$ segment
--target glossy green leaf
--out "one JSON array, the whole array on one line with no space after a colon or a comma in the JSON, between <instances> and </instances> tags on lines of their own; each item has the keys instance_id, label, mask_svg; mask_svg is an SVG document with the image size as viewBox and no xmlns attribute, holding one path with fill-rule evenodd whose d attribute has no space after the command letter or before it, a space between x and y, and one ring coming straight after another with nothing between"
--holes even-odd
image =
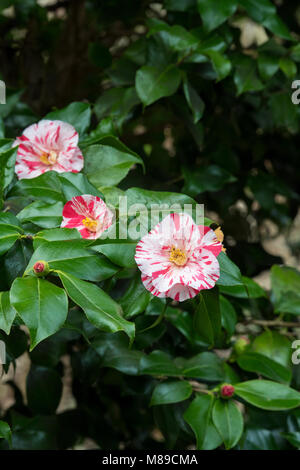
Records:
<instances>
[{"instance_id":1,"label":"glossy green leaf","mask_svg":"<svg viewBox=\"0 0 300 470\"><path fill-rule=\"evenodd\" d=\"M80 102L73 102L66 107L60 110L54 111L47 114L46 119L57 120L65 121L74 126L79 134L84 134L90 124L91 116L91 112L90 105L86 103Z\"/></svg>"},{"instance_id":2,"label":"glossy green leaf","mask_svg":"<svg viewBox=\"0 0 300 470\"><path fill-rule=\"evenodd\" d=\"M255 298L266 297L266 293L264 289L252 279L245 276L242 276L243 285L231 286L222 286L221 289L222 293L235 297L240 298Z\"/></svg>"},{"instance_id":3,"label":"glossy green leaf","mask_svg":"<svg viewBox=\"0 0 300 470\"><path fill-rule=\"evenodd\" d=\"M275 308L275 312L282 313L290 313L296 315L300 315L300 273L296 269L288 267L274 265L271 270L272 295L271 298Z\"/></svg>"},{"instance_id":4,"label":"glossy green leaf","mask_svg":"<svg viewBox=\"0 0 300 470\"><path fill-rule=\"evenodd\" d=\"M209 0L197 0L198 9L203 21L204 26L208 32L216 28L225 21L229 17L233 15L237 8L238 4L237 0L225 0L221 2L216 6Z\"/></svg>"},{"instance_id":5,"label":"glossy green leaf","mask_svg":"<svg viewBox=\"0 0 300 470\"><path fill-rule=\"evenodd\" d=\"M271 410L275 411L292 409L298 407L300 404L300 393L293 389L285 385L266 380L252 380L244 382L235 385L235 394L252 405L265 410Z\"/></svg>"},{"instance_id":6,"label":"glossy green leaf","mask_svg":"<svg viewBox=\"0 0 300 470\"><path fill-rule=\"evenodd\" d=\"M209 382L220 381L224 380L224 376L223 363L221 359L214 353L205 351L198 354L192 358L181 361L181 366L184 376L187 377L195 378L200 380L204 380Z\"/></svg>"},{"instance_id":7,"label":"glossy green leaf","mask_svg":"<svg viewBox=\"0 0 300 470\"><path fill-rule=\"evenodd\" d=\"M2 329L8 335L10 332L10 330L16 315L16 311L12 306L10 303L9 292L0 292L0 330Z\"/></svg>"},{"instance_id":8,"label":"glossy green leaf","mask_svg":"<svg viewBox=\"0 0 300 470\"><path fill-rule=\"evenodd\" d=\"M290 383L292 375L290 369L262 354L251 352L247 352L238 357L237 362L239 366L243 369L247 371L253 372L257 374L268 378L272 380L284 383Z\"/></svg>"},{"instance_id":9,"label":"glossy green leaf","mask_svg":"<svg viewBox=\"0 0 300 470\"><path fill-rule=\"evenodd\" d=\"M170 381L168 382L163 382L157 385L154 390L151 399L150 406L156 405L160 405L180 402L185 400L189 398L192 393L192 387L189 382L185 381Z\"/></svg>"},{"instance_id":10,"label":"glossy green leaf","mask_svg":"<svg viewBox=\"0 0 300 470\"><path fill-rule=\"evenodd\" d=\"M197 450L212 450L218 447L222 443L222 439L220 435L213 424L211 415L214 402L214 398L212 395L204 394L198 394L186 411L184 415L184 419L191 427L197 439Z\"/></svg>"},{"instance_id":11,"label":"glossy green leaf","mask_svg":"<svg viewBox=\"0 0 300 470\"><path fill-rule=\"evenodd\" d=\"M152 352L148 355L142 358L140 364L140 374L147 374L157 376L180 376L181 374L180 370L176 365L171 359L168 354L158 350Z\"/></svg>"},{"instance_id":12,"label":"glossy green leaf","mask_svg":"<svg viewBox=\"0 0 300 470\"><path fill-rule=\"evenodd\" d=\"M47 261L49 264L50 269L63 271L86 280L99 281L113 276L119 269L111 263L106 258L102 258L87 248L88 241L80 239L81 240L70 240L46 241L38 246L31 259L26 269L27 274L31 270L36 261L42 260Z\"/></svg>"},{"instance_id":13,"label":"glossy green leaf","mask_svg":"<svg viewBox=\"0 0 300 470\"><path fill-rule=\"evenodd\" d=\"M66 294L64 290L45 280L35 277L16 278L13 284L10 293L10 301L12 305L16 310L21 318L29 329L32 349L40 342L60 329L65 321L67 316L68 302Z\"/></svg>"},{"instance_id":14,"label":"glossy green leaf","mask_svg":"<svg viewBox=\"0 0 300 470\"><path fill-rule=\"evenodd\" d=\"M19 239L21 235L20 232L20 228L11 224L1 223L1 218L0 221L0 255L4 254L6 252L13 246L17 239Z\"/></svg>"},{"instance_id":15,"label":"glossy green leaf","mask_svg":"<svg viewBox=\"0 0 300 470\"><path fill-rule=\"evenodd\" d=\"M186 167L183 168L183 173L185 180L185 184L182 190L193 197L197 195L206 191L217 191L223 188L227 184L236 181L236 178L233 176L226 170L216 165L210 165L210 166L195 170L191 171Z\"/></svg>"},{"instance_id":16,"label":"glossy green leaf","mask_svg":"<svg viewBox=\"0 0 300 470\"><path fill-rule=\"evenodd\" d=\"M173 95L177 90L180 84L181 78L180 71L174 65L170 65L162 70L153 66L144 66L140 69L138 71L136 75L136 88L138 95L145 106L148 106L161 98Z\"/></svg>"},{"instance_id":17,"label":"glossy green leaf","mask_svg":"<svg viewBox=\"0 0 300 470\"><path fill-rule=\"evenodd\" d=\"M36 201L26 207L18 213L18 217L23 223L28 222L34 223L40 227L45 228L52 228L60 226L62 221L62 217L63 203L59 202L49 204L42 201Z\"/></svg>"},{"instance_id":18,"label":"glossy green leaf","mask_svg":"<svg viewBox=\"0 0 300 470\"><path fill-rule=\"evenodd\" d=\"M117 148L107 145L93 145L87 148L85 156L85 172L91 182L97 187L106 186L112 186L118 184L123 179L124 179L133 165L142 163L141 159L133 154L122 151Z\"/></svg>"},{"instance_id":19,"label":"glossy green leaf","mask_svg":"<svg viewBox=\"0 0 300 470\"><path fill-rule=\"evenodd\" d=\"M229 336L233 334L235 330L235 326L237 322L237 315L235 310L231 303L224 296L220 295L220 303L221 321L223 328L227 331Z\"/></svg>"},{"instance_id":20,"label":"glossy green leaf","mask_svg":"<svg viewBox=\"0 0 300 470\"><path fill-rule=\"evenodd\" d=\"M133 342L135 331L134 324L125 320L122 316L122 309L110 296L101 289L95 285L78 279L70 274L58 272L60 278L69 297L78 305L83 309L89 321L98 328L108 332L125 331L129 337Z\"/></svg>"},{"instance_id":21,"label":"glossy green leaf","mask_svg":"<svg viewBox=\"0 0 300 470\"><path fill-rule=\"evenodd\" d=\"M205 105L202 99L187 79L185 79L183 83L183 88L186 100L193 114L195 125L202 117L204 112L205 106Z\"/></svg>"},{"instance_id":22,"label":"glossy green leaf","mask_svg":"<svg viewBox=\"0 0 300 470\"><path fill-rule=\"evenodd\" d=\"M151 293L146 289L141 281L141 276L139 272L131 282L128 289L125 293L119 300L119 302L122 307L124 314L126 318L131 318L143 312L144 312L150 301L151 297Z\"/></svg>"},{"instance_id":23,"label":"glossy green leaf","mask_svg":"<svg viewBox=\"0 0 300 470\"><path fill-rule=\"evenodd\" d=\"M215 402L212 413L213 422L217 430L221 436L226 448L229 449L235 446L238 442L241 437L243 430L244 423L243 421L243 417L240 411L232 400L222 400L220 399Z\"/></svg>"},{"instance_id":24,"label":"glossy green leaf","mask_svg":"<svg viewBox=\"0 0 300 470\"><path fill-rule=\"evenodd\" d=\"M48 203L54 203L58 201L62 201L61 187L58 175L55 171L49 171L35 178L27 179L22 179L17 182L13 187L9 193L9 196L27 196L35 200L44 201Z\"/></svg>"},{"instance_id":25,"label":"glossy green leaf","mask_svg":"<svg viewBox=\"0 0 300 470\"><path fill-rule=\"evenodd\" d=\"M219 262L220 268L220 277L217 282L217 285L224 286L230 286L243 285L243 282L240 270L230 259L225 253L221 252L217 258Z\"/></svg>"},{"instance_id":26,"label":"glossy green leaf","mask_svg":"<svg viewBox=\"0 0 300 470\"><path fill-rule=\"evenodd\" d=\"M263 355L279 363L285 367L290 369L291 363L291 340L285 336L275 331L270 330L266 330L255 338L251 346L251 348L253 351Z\"/></svg>"}]
</instances>

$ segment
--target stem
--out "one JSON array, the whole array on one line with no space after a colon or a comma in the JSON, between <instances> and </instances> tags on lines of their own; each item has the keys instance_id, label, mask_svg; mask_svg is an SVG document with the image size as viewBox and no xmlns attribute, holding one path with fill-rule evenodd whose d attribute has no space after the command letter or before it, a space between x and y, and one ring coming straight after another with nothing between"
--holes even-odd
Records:
<instances>
[{"instance_id":1,"label":"stem","mask_svg":"<svg viewBox=\"0 0 300 470\"><path fill-rule=\"evenodd\" d=\"M300 328L300 322L291 322L279 320L249 320L251 321L246 321L245 324L247 324L251 323L263 326L286 327L290 327L291 328L296 327Z\"/></svg>"}]
</instances>

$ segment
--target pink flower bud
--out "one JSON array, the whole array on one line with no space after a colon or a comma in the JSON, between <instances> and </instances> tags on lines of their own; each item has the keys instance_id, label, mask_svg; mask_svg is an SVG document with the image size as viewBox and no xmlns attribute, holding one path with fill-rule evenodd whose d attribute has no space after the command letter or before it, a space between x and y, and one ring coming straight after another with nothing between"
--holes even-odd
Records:
<instances>
[{"instance_id":1,"label":"pink flower bud","mask_svg":"<svg viewBox=\"0 0 300 470\"><path fill-rule=\"evenodd\" d=\"M235 389L231 384L225 384L221 386L221 396L224 398L230 398L234 395Z\"/></svg>"},{"instance_id":2,"label":"pink flower bud","mask_svg":"<svg viewBox=\"0 0 300 470\"><path fill-rule=\"evenodd\" d=\"M47 262L45 261L38 261L34 264L33 269L34 273L38 276L46 276L49 272L49 266Z\"/></svg>"}]
</instances>

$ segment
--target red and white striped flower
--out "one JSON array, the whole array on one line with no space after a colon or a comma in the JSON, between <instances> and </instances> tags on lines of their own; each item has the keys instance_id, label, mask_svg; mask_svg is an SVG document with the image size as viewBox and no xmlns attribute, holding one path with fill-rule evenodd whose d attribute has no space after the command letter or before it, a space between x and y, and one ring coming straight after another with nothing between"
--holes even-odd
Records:
<instances>
[{"instance_id":1,"label":"red and white striped flower","mask_svg":"<svg viewBox=\"0 0 300 470\"><path fill-rule=\"evenodd\" d=\"M138 266L142 273L142 281L147 289L154 295L160 297L169 297L177 301L182 301L194 297L203 289L212 289L219 277L219 264L217 258L222 249L222 244L218 240L213 230L206 226L196 225L190 215L174 213L168 216L152 230L140 240L137 245L135 259Z\"/></svg>"},{"instance_id":2,"label":"red and white striped flower","mask_svg":"<svg viewBox=\"0 0 300 470\"><path fill-rule=\"evenodd\" d=\"M96 239L100 237L102 233L112 225L113 219L113 213L108 208L101 198L91 195L83 195L74 197L66 203L63 209L63 220L60 227L69 228L76 228L81 234L82 238L89 239Z\"/></svg>"},{"instance_id":3,"label":"red and white striped flower","mask_svg":"<svg viewBox=\"0 0 300 470\"><path fill-rule=\"evenodd\" d=\"M59 172L79 172L83 167L84 161L82 153L78 146L78 134L73 126L65 122L57 120L41 120L41 121L26 128L21 136L16 139L13 145L19 145L17 153L15 171L19 179L28 179L36 177L48 171L53 170Z\"/></svg>"}]
</instances>

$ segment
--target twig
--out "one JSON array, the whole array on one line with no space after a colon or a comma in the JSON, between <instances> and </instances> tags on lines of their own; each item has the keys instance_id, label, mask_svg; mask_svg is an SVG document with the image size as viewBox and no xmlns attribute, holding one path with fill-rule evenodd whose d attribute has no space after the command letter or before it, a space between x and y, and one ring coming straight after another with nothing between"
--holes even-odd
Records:
<instances>
[{"instance_id":1,"label":"twig","mask_svg":"<svg viewBox=\"0 0 300 470\"><path fill-rule=\"evenodd\" d=\"M245 322L245 324L251 324L251 323L263 326L285 327L289 327L291 328L296 327L300 328L300 322L292 322L276 320L258 320L252 319L250 320Z\"/></svg>"}]
</instances>

